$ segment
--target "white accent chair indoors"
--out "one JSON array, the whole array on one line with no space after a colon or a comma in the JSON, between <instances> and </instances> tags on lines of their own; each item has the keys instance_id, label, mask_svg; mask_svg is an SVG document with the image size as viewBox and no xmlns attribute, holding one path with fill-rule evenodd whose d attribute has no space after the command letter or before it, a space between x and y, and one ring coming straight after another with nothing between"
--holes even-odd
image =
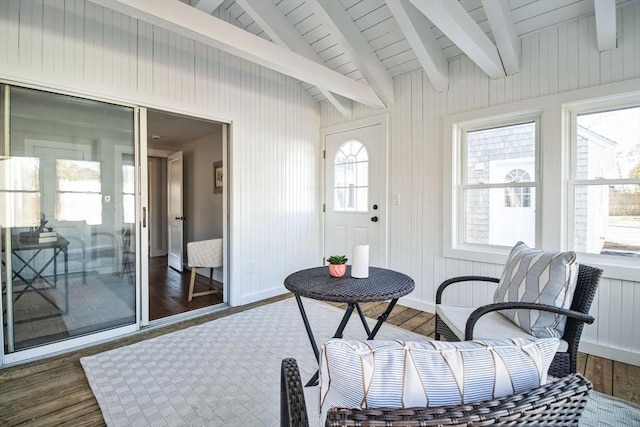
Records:
<instances>
[{"instance_id":1,"label":"white accent chair indoors","mask_svg":"<svg viewBox=\"0 0 640 427\"><path fill-rule=\"evenodd\" d=\"M190 284L189 286L188 301L191 301L193 297L209 295L220 291L213 288L213 269L223 267L223 253L222 238L206 240L187 243L187 249L188 265L191 269ZM210 268L210 284L213 289L194 293L194 288L196 276L197 268Z\"/></svg>"}]
</instances>

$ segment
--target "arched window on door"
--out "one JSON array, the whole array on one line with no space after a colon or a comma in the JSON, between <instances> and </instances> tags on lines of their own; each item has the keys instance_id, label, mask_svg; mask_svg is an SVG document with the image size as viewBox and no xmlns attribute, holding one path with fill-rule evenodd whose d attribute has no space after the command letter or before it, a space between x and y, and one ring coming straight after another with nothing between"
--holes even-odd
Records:
<instances>
[{"instance_id":1,"label":"arched window on door","mask_svg":"<svg viewBox=\"0 0 640 427\"><path fill-rule=\"evenodd\" d=\"M347 212L368 212L368 153L366 147L360 142L356 140L348 140L342 143L336 154L334 161L334 211Z\"/></svg>"},{"instance_id":2,"label":"arched window on door","mask_svg":"<svg viewBox=\"0 0 640 427\"><path fill-rule=\"evenodd\" d=\"M505 189L505 207L531 207L531 187L514 187ZM513 182L515 183L530 182L531 178L527 172L521 169L512 169L505 177L505 182Z\"/></svg>"}]
</instances>

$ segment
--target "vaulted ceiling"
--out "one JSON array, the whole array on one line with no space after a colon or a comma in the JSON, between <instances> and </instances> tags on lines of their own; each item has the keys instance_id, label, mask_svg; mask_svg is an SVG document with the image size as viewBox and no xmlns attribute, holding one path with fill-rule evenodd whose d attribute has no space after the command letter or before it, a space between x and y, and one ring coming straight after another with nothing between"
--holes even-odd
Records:
<instances>
[{"instance_id":1,"label":"vaulted ceiling","mask_svg":"<svg viewBox=\"0 0 640 427\"><path fill-rule=\"evenodd\" d=\"M319 101L327 100L346 116L350 114L352 101L379 108L394 104L393 77L423 68L436 92L446 91L448 83L448 60L465 54L492 79L520 72L520 38L524 35L564 22L594 15L597 37L593 44L600 52L616 47L616 7L633 0L257 0L94 0L99 3L208 44L298 79L310 94Z\"/></svg>"}]
</instances>

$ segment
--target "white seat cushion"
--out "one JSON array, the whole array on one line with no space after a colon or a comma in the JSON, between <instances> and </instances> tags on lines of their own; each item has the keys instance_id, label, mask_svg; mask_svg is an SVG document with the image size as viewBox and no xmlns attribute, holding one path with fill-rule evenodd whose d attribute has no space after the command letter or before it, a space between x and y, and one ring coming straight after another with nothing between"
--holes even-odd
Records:
<instances>
[{"instance_id":1,"label":"white seat cushion","mask_svg":"<svg viewBox=\"0 0 640 427\"><path fill-rule=\"evenodd\" d=\"M529 334L523 330L517 325L498 312L491 312L481 317L479 321L475 324L473 335L474 340L498 339L517 338L525 338L535 340L535 336ZM458 338L462 342L465 338L465 329L467 320L476 308L439 305L436 305L436 313L447 325ZM558 351L563 352L567 351L568 347L568 343L564 340L560 340Z\"/></svg>"}]
</instances>

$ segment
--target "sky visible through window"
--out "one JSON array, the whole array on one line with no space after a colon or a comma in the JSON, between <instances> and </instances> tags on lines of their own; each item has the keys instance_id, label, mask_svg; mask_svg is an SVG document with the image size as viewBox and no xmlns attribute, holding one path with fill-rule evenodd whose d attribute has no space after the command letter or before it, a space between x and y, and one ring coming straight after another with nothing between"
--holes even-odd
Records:
<instances>
[{"instance_id":1,"label":"sky visible through window","mask_svg":"<svg viewBox=\"0 0 640 427\"><path fill-rule=\"evenodd\" d=\"M593 217L603 221L591 221L588 226L584 225L585 246L578 245L578 249L610 255L640 256L640 210L637 205L640 198L640 184L633 183L618 185L609 185L606 180L600 185L575 189L578 194L587 195L590 212L598 212L599 207L606 206L607 211ZM576 124L613 142L601 146L608 146L608 150L616 150L610 155L611 162L606 163L607 151L589 157L589 164L607 164L607 168L599 171L588 179L640 179L640 107L636 107L578 115ZM575 222L576 237L580 234L579 217L577 208ZM604 241L599 244L588 245L594 237ZM575 207L580 208L578 199ZM574 239L574 245L579 242ZM606 200L601 199L606 195Z\"/></svg>"},{"instance_id":2,"label":"sky visible through window","mask_svg":"<svg viewBox=\"0 0 640 427\"><path fill-rule=\"evenodd\" d=\"M616 178L630 178L629 173L636 167L640 166L640 107L634 107L625 109L578 115L578 125L582 126L617 143L617 158L620 176Z\"/></svg>"}]
</instances>

